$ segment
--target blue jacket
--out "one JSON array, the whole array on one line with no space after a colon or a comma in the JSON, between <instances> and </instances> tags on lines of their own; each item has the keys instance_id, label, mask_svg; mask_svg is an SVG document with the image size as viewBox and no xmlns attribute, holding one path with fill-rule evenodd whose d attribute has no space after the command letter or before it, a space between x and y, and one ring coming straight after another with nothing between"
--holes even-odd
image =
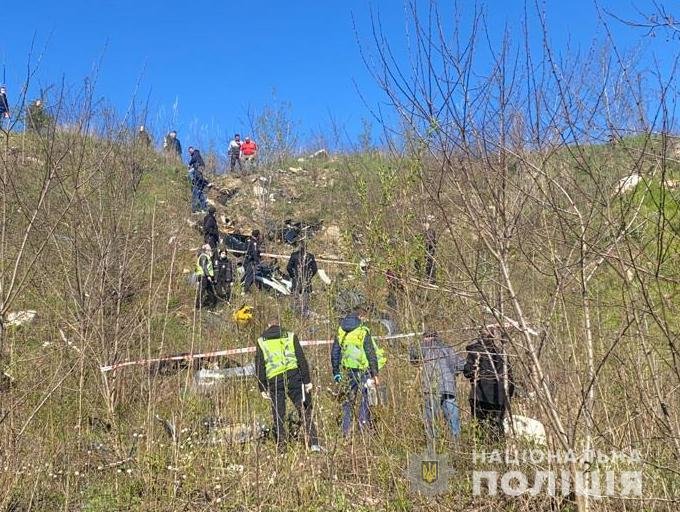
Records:
<instances>
[{"instance_id":1,"label":"blue jacket","mask_svg":"<svg viewBox=\"0 0 680 512\"><path fill-rule=\"evenodd\" d=\"M462 372L465 364L465 359L452 348L441 341L437 335L425 337L420 346L412 346L409 352L410 360L413 364L422 364L421 381L423 392L427 394L456 395L456 375Z\"/></svg>"},{"instance_id":2,"label":"blue jacket","mask_svg":"<svg viewBox=\"0 0 680 512\"><path fill-rule=\"evenodd\" d=\"M369 370L371 377L378 375L378 362L370 332L364 337L363 347L369 364ZM331 362L333 375L340 374L340 369L342 357L342 350L338 339L336 335L331 351ZM362 325L361 321L356 314L352 313L341 320L340 327L346 332L350 332Z\"/></svg>"}]
</instances>

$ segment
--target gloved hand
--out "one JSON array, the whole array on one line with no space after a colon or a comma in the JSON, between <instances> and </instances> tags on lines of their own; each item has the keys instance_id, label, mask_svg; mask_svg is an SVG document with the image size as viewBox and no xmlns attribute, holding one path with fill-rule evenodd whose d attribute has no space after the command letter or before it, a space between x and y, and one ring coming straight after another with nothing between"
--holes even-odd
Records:
<instances>
[{"instance_id":1,"label":"gloved hand","mask_svg":"<svg viewBox=\"0 0 680 512\"><path fill-rule=\"evenodd\" d=\"M262 398L266 400L271 400L270 394L266 391L262 391L261 394Z\"/></svg>"},{"instance_id":2,"label":"gloved hand","mask_svg":"<svg viewBox=\"0 0 680 512\"><path fill-rule=\"evenodd\" d=\"M338 383L342 381L342 376L341 374L338 374L334 375L333 379L335 383Z\"/></svg>"},{"instance_id":3,"label":"gloved hand","mask_svg":"<svg viewBox=\"0 0 680 512\"><path fill-rule=\"evenodd\" d=\"M304 389L305 393L309 393L311 392L313 388L313 384L311 382L309 383L304 384Z\"/></svg>"}]
</instances>

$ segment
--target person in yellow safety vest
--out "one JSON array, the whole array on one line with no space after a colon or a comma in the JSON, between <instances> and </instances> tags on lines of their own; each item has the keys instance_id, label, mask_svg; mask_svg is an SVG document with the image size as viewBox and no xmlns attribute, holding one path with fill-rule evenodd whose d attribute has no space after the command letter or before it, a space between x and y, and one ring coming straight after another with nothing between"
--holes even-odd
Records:
<instances>
[{"instance_id":1,"label":"person in yellow safety vest","mask_svg":"<svg viewBox=\"0 0 680 512\"><path fill-rule=\"evenodd\" d=\"M312 417L312 385L308 363L298 339L294 333L283 330L278 324L277 320L272 320L257 342L255 360L256 374L260 391L263 397L272 401L272 412L276 438L279 451L284 451L286 446L286 432L284 423L286 416L286 394L294 404L304 427L306 444L312 452L321 452L316 429Z\"/></svg>"},{"instance_id":2,"label":"person in yellow safety vest","mask_svg":"<svg viewBox=\"0 0 680 512\"><path fill-rule=\"evenodd\" d=\"M378 346L372 337L369 329L362 321L360 317L361 311L357 310L342 319L331 350L331 363L334 381L339 384L346 377L349 385L349 393L343 404L342 431L344 436L348 436L351 431L353 414L357 397L360 390L361 396L358 417L360 431L367 431L371 425L371 417L368 393L369 388L378 385L378 375L386 360L384 353Z\"/></svg>"},{"instance_id":3,"label":"person in yellow safety vest","mask_svg":"<svg viewBox=\"0 0 680 512\"><path fill-rule=\"evenodd\" d=\"M195 306L197 310L203 307L212 308L217 304L217 299L214 288L214 270L212 256L212 249L209 244L205 244L198 256L195 270L195 274L200 281L197 293Z\"/></svg>"}]
</instances>

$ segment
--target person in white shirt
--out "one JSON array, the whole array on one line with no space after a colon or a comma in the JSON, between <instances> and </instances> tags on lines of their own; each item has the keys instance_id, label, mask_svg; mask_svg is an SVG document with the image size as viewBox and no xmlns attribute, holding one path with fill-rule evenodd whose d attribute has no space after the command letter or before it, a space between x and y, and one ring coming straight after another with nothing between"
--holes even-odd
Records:
<instances>
[{"instance_id":1,"label":"person in white shirt","mask_svg":"<svg viewBox=\"0 0 680 512\"><path fill-rule=\"evenodd\" d=\"M235 134L234 139L230 141L228 150L228 154L230 158L230 172L233 173L235 169L236 164L238 164L239 170L242 173L241 154L241 142L239 134Z\"/></svg>"}]
</instances>

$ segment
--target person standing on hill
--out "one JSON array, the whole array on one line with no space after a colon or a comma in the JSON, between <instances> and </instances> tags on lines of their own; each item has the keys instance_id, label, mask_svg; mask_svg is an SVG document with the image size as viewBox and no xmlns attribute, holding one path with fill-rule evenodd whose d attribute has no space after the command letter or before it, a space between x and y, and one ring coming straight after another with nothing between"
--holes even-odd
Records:
<instances>
[{"instance_id":1,"label":"person standing on hill","mask_svg":"<svg viewBox=\"0 0 680 512\"><path fill-rule=\"evenodd\" d=\"M233 282L233 268L231 260L228 257L226 250L221 247L218 258L215 261L215 290L217 297L225 302L229 303L231 296L231 289Z\"/></svg>"},{"instance_id":2,"label":"person standing on hill","mask_svg":"<svg viewBox=\"0 0 680 512\"><path fill-rule=\"evenodd\" d=\"M200 151L192 146L191 145L188 149L190 157L189 163L189 167L194 170L201 170L201 173L205 167L204 161L200 153Z\"/></svg>"},{"instance_id":3,"label":"person standing on hill","mask_svg":"<svg viewBox=\"0 0 680 512\"><path fill-rule=\"evenodd\" d=\"M0 127L1 127L4 119L10 119L10 109L5 87L4 85L0 87Z\"/></svg>"},{"instance_id":4,"label":"person standing on hill","mask_svg":"<svg viewBox=\"0 0 680 512\"><path fill-rule=\"evenodd\" d=\"M152 144L152 141L150 136L144 125L140 125L137 135L137 139L140 145L144 148L150 148Z\"/></svg>"},{"instance_id":5,"label":"person standing on hill","mask_svg":"<svg viewBox=\"0 0 680 512\"><path fill-rule=\"evenodd\" d=\"M210 205L203 220L203 224L204 242L209 245L215 251L219 243L219 230L217 220L215 216L216 212L216 208L214 206Z\"/></svg>"},{"instance_id":6,"label":"person standing on hill","mask_svg":"<svg viewBox=\"0 0 680 512\"><path fill-rule=\"evenodd\" d=\"M210 309L216 305L217 301L214 290L214 267L212 257L212 250L210 246L205 244L198 256L196 264L195 273L196 277L200 279L199 286L196 298L196 309L200 309L203 307Z\"/></svg>"},{"instance_id":7,"label":"person standing on hill","mask_svg":"<svg viewBox=\"0 0 680 512\"><path fill-rule=\"evenodd\" d=\"M240 136L238 133L234 135L234 139L230 141L228 149L228 153L230 160L230 172L233 173L235 169L236 164L238 164L239 172L242 172L241 155L241 143Z\"/></svg>"},{"instance_id":8,"label":"person standing on hill","mask_svg":"<svg viewBox=\"0 0 680 512\"><path fill-rule=\"evenodd\" d=\"M280 327L276 319L272 319L265 330L257 341L255 363L259 389L263 397L272 402L272 413L276 439L279 451L284 451L287 443L285 427L286 409L286 394L298 411L305 433L305 441L311 451L320 452L317 433L312 417L312 385L308 363L297 336L292 332L287 332Z\"/></svg>"},{"instance_id":9,"label":"person standing on hill","mask_svg":"<svg viewBox=\"0 0 680 512\"><path fill-rule=\"evenodd\" d=\"M409 350L410 362L415 365L422 365L421 374L421 385L425 401L424 408L424 418L427 436L430 443L434 440L436 432L435 425L435 418L442 413L448 424L453 438L457 439L460 435L460 415L456 397L456 377L464 368L465 360L451 347L444 344L436 331L424 333L422 342L420 346L414 346Z\"/></svg>"},{"instance_id":10,"label":"person standing on hill","mask_svg":"<svg viewBox=\"0 0 680 512\"><path fill-rule=\"evenodd\" d=\"M42 100L38 98L27 107L25 121L26 130L33 133L41 134L48 130L51 124L51 120L44 108Z\"/></svg>"},{"instance_id":11,"label":"person standing on hill","mask_svg":"<svg viewBox=\"0 0 680 512\"><path fill-rule=\"evenodd\" d=\"M369 405L369 389L373 388L378 385L378 374L386 362L386 358L372 337L369 329L362 321L360 317L361 311L357 309L341 320L331 351L331 366L335 383L340 383L346 378L348 382L349 392L347 397L343 404L342 431L345 438L350 434L357 396L361 394L358 417L359 431L366 432L371 426L371 417Z\"/></svg>"},{"instance_id":12,"label":"person standing on hill","mask_svg":"<svg viewBox=\"0 0 680 512\"><path fill-rule=\"evenodd\" d=\"M306 245L304 241L300 241L298 250L292 253L287 265L287 271L292 281L292 287L293 297L297 308L302 316L307 316L309 297L312 291L312 280L318 271L317 264L314 255L306 250Z\"/></svg>"},{"instance_id":13,"label":"person standing on hill","mask_svg":"<svg viewBox=\"0 0 680 512\"><path fill-rule=\"evenodd\" d=\"M258 149L256 143L248 137L246 137L244 142L241 145L241 155L245 165L247 169L252 166L256 158Z\"/></svg>"},{"instance_id":14,"label":"person standing on hill","mask_svg":"<svg viewBox=\"0 0 680 512\"><path fill-rule=\"evenodd\" d=\"M257 268L261 261L260 248L260 233L257 229L252 231L250 238L249 238L243 265L244 267L244 292L247 294L255 281L255 275Z\"/></svg>"},{"instance_id":15,"label":"person standing on hill","mask_svg":"<svg viewBox=\"0 0 680 512\"><path fill-rule=\"evenodd\" d=\"M171 156L176 157L181 159L182 154L182 150L180 141L177 137L177 133L174 129L166 135L164 142L164 151Z\"/></svg>"},{"instance_id":16,"label":"person standing on hill","mask_svg":"<svg viewBox=\"0 0 680 512\"><path fill-rule=\"evenodd\" d=\"M503 421L506 412L509 408L509 402L514 393L514 386L511 366L508 361L503 347L497 345L496 339L501 339L499 328L495 327L485 327L480 330L480 337L466 347L467 357L463 372L464 376L471 381L470 402L472 415L487 432L493 436L495 441L502 440L504 433Z\"/></svg>"}]
</instances>

